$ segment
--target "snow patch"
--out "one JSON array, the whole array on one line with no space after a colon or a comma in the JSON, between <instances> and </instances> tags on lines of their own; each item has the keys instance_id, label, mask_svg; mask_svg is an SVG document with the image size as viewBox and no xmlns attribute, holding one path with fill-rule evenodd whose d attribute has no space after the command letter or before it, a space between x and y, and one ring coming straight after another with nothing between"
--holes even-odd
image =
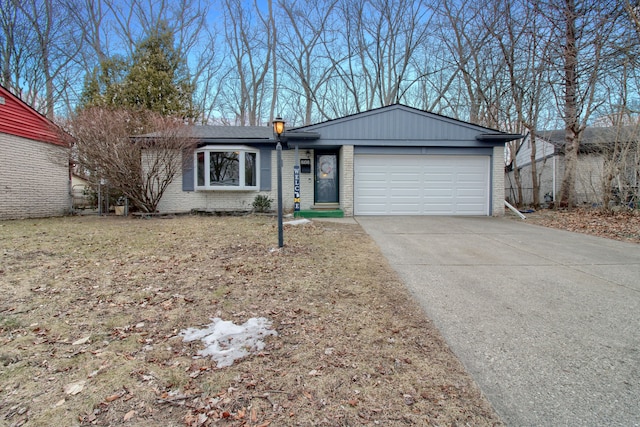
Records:
<instances>
[{"instance_id":1,"label":"snow patch","mask_svg":"<svg viewBox=\"0 0 640 427\"><path fill-rule=\"evenodd\" d=\"M307 219L297 219L299 220L294 220L285 222L284 225L290 225L294 226L297 225L301 225L309 223L311 223L311 221Z\"/></svg>"},{"instance_id":2,"label":"snow patch","mask_svg":"<svg viewBox=\"0 0 640 427\"><path fill-rule=\"evenodd\" d=\"M182 330L179 334L185 342L200 340L207 346L197 353L202 356L210 356L216 362L218 368L231 366L236 360L264 349L265 345L263 339L269 335L278 336L277 331L270 329L271 323L267 318L252 318L240 326L230 321L225 321L219 318L212 318L212 323L203 329L193 328Z\"/></svg>"}]
</instances>

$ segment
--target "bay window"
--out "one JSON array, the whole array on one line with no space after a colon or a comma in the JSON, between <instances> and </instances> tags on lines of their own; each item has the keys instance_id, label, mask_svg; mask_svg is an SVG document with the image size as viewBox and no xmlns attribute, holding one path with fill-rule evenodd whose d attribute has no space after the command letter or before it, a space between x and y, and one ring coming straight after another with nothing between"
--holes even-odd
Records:
<instances>
[{"instance_id":1,"label":"bay window","mask_svg":"<svg viewBox=\"0 0 640 427\"><path fill-rule=\"evenodd\" d=\"M245 146L206 146L195 151L196 190L259 190L259 150Z\"/></svg>"}]
</instances>

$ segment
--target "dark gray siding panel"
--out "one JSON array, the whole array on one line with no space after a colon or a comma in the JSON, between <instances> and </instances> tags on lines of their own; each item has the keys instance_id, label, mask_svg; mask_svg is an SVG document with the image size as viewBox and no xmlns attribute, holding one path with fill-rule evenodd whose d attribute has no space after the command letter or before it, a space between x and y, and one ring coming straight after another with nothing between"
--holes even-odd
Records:
<instances>
[{"instance_id":1,"label":"dark gray siding panel","mask_svg":"<svg viewBox=\"0 0 640 427\"><path fill-rule=\"evenodd\" d=\"M396 143L403 140L416 141L421 140L436 141L474 141L477 135L487 131L477 126L445 117L400 107L390 107L336 120L315 126L311 126L309 130L320 133L322 141L338 139L354 141L373 141L387 140ZM360 143L355 142L354 146Z\"/></svg>"},{"instance_id":2,"label":"dark gray siding panel","mask_svg":"<svg viewBox=\"0 0 640 427\"><path fill-rule=\"evenodd\" d=\"M313 144L300 145L300 149L307 148L338 148L345 145L353 145L354 147L365 146L388 147L428 147L439 148L443 147L456 148L490 148L497 145L504 146L504 143L494 143L474 140L410 140L406 139L398 140L376 140L372 139L362 140L353 140L341 139L327 140L322 138Z\"/></svg>"},{"instance_id":3,"label":"dark gray siding panel","mask_svg":"<svg viewBox=\"0 0 640 427\"><path fill-rule=\"evenodd\" d=\"M185 158L184 156L189 156L188 151L183 151L183 158L182 179L182 191L194 191L194 163L193 158Z\"/></svg>"},{"instance_id":4,"label":"dark gray siding panel","mask_svg":"<svg viewBox=\"0 0 640 427\"><path fill-rule=\"evenodd\" d=\"M272 148L260 148L260 191L271 191L272 184L271 181L271 164Z\"/></svg>"}]
</instances>

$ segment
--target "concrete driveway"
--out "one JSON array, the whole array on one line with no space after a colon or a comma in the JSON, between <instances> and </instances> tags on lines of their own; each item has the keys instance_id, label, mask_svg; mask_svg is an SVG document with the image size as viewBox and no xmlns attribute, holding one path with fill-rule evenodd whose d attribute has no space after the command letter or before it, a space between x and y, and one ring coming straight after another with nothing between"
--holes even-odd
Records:
<instances>
[{"instance_id":1,"label":"concrete driveway","mask_svg":"<svg viewBox=\"0 0 640 427\"><path fill-rule=\"evenodd\" d=\"M396 270L502 417L508 426L640 426L640 245L615 241L545 228L505 219L474 217L356 217L357 221L377 243L390 263Z\"/></svg>"}]
</instances>

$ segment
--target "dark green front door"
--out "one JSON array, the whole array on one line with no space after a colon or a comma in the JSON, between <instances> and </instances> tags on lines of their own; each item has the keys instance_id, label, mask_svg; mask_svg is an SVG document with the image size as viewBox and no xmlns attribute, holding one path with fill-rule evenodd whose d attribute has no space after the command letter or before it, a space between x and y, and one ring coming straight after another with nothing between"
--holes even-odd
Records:
<instances>
[{"instance_id":1,"label":"dark green front door","mask_svg":"<svg viewBox=\"0 0 640 427\"><path fill-rule=\"evenodd\" d=\"M315 204L330 203L339 203L338 168L338 158L336 153L316 153L315 158Z\"/></svg>"}]
</instances>

